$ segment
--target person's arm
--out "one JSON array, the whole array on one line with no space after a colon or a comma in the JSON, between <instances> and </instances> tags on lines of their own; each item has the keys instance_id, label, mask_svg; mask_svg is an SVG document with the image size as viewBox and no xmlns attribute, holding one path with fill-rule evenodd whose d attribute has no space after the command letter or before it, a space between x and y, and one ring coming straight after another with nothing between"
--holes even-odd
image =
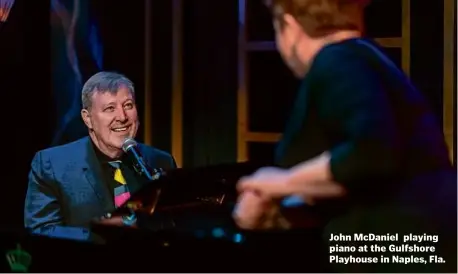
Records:
<instances>
[{"instance_id":1,"label":"person's arm","mask_svg":"<svg viewBox=\"0 0 458 274\"><path fill-rule=\"evenodd\" d=\"M313 90L312 97L317 108L319 118L328 131L340 135L344 141L325 153L309 161L300 164L292 168L290 185L299 188L306 181L326 182L334 181L350 188L359 188L361 183L377 179L389 178L395 175L399 170L402 157L401 138L396 123L393 111L394 106L390 104L389 96L378 73L363 60L343 52L332 53L327 56L323 56L322 60L317 60L319 66L315 72L318 80L312 84Z\"/></svg>"},{"instance_id":2,"label":"person's arm","mask_svg":"<svg viewBox=\"0 0 458 274\"><path fill-rule=\"evenodd\" d=\"M59 200L59 191L55 183L52 168L49 159L45 159L42 152L38 152L32 160L32 165L29 177L28 187L25 200L24 217L24 225L31 233L46 236L60 238L64 238L76 240L90 240L90 233L87 229L74 227L65 227Z\"/></svg>"}]
</instances>

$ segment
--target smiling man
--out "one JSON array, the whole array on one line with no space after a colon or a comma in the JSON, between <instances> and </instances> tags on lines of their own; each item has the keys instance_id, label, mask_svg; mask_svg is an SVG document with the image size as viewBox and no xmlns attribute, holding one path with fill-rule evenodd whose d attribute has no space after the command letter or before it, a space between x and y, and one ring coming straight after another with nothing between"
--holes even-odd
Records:
<instances>
[{"instance_id":1,"label":"smiling man","mask_svg":"<svg viewBox=\"0 0 458 274\"><path fill-rule=\"evenodd\" d=\"M145 178L139 176L133 169L131 164L125 156L122 149L122 144L126 138L134 138L137 132L139 124L133 83L123 75L111 72L99 72L90 78L83 87L82 94L82 107L81 116L89 132L89 136L68 144L47 149L37 152L33 160L25 203L25 227L35 233L58 237L86 240L90 238L91 234L87 229L91 220L111 212L117 207L122 205L129 197L130 193L134 192L148 182ZM175 161L170 154L139 143L138 147L146 163L152 168L170 169L175 167Z\"/></svg>"}]
</instances>

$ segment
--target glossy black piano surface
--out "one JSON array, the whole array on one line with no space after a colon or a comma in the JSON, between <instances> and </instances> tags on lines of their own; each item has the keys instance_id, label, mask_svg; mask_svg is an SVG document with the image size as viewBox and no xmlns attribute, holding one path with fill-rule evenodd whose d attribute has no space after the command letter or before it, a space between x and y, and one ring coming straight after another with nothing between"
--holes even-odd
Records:
<instances>
[{"instance_id":1,"label":"glossy black piano surface","mask_svg":"<svg viewBox=\"0 0 458 274\"><path fill-rule=\"evenodd\" d=\"M160 200L159 198L158 209L164 209L195 204L209 204L222 203L216 200L224 195L224 203L234 201L236 197L235 187L238 180L242 177L250 174L257 170L261 165L249 162L244 163L225 164L196 168L181 168L168 171L145 187L133 194L132 200L141 200L145 206L151 203L152 195L157 189L161 189Z\"/></svg>"},{"instance_id":2,"label":"glossy black piano surface","mask_svg":"<svg viewBox=\"0 0 458 274\"><path fill-rule=\"evenodd\" d=\"M123 207L117 210L113 215L122 215L131 214L127 204L142 204L135 211L138 217L138 227L147 228L153 231L168 229L174 229L174 231L203 231L207 234L215 227L222 227L229 233L235 233L236 229L231 216L234 204L237 198L236 183L241 177L251 174L262 166L251 162L226 164L195 168L185 168L168 171L158 179L133 194L129 202ZM306 219L305 227L315 226L314 220L316 215L311 212L301 212L301 216L313 216L313 218ZM159 189L161 194L156 195Z\"/></svg>"}]
</instances>

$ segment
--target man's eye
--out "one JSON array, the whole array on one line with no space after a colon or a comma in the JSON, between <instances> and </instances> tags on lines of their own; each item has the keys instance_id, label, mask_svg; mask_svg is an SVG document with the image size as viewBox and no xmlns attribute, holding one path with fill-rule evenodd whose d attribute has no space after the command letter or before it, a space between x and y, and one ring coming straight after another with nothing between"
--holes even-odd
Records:
<instances>
[{"instance_id":1,"label":"man's eye","mask_svg":"<svg viewBox=\"0 0 458 274\"><path fill-rule=\"evenodd\" d=\"M106 110L103 111L110 112L114 111L114 107L112 106L110 106L104 109Z\"/></svg>"},{"instance_id":2,"label":"man's eye","mask_svg":"<svg viewBox=\"0 0 458 274\"><path fill-rule=\"evenodd\" d=\"M132 109L134 105L132 104L134 103L127 103L127 105L126 103L124 107L127 109Z\"/></svg>"}]
</instances>

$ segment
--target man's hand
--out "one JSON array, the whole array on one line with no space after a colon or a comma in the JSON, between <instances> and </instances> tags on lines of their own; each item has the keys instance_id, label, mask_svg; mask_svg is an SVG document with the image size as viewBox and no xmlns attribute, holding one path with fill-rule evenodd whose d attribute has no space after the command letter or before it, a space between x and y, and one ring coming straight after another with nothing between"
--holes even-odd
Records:
<instances>
[{"instance_id":1,"label":"man's hand","mask_svg":"<svg viewBox=\"0 0 458 274\"><path fill-rule=\"evenodd\" d=\"M114 216L116 217L106 218L104 217L94 220L93 223L105 225L116 226L124 226L123 221L121 216Z\"/></svg>"},{"instance_id":2,"label":"man's hand","mask_svg":"<svg viewBox=\"0 0 458 274\"><path fill-rule=\"evenodd\" d=\"M253 192L263 197L267 200L272 199L285 197L291 195L291 189L288 188L288 183L290 179L288 170L278 168L274 167L265 167L260 169L250 176L242 177L237 184L237 188L240 193L247 191Z\"/></svg>"},{"instance_id":3,"label":"man's hand","mask_svg":"<svg viewBox=\"0 0 458 274\"><path fill-rule=\"evenodd\" d=\"M96 219L93 220L93 223L98 224L106 225L110 226L114 226L125 227L125 226L136 227L136 223L132 223L131 225L126 225L125 221L123 220L123 216L113 216L109 215L111 216L104 216L100 218Z\"/></svg>"},{"instance_id":4,"label":"man's hand","mask_svg":"<svg viewBox=\"0 0 458 274\"><path fill-rule=\"evenodd\" d=\"M324 153L315 158L297 165L289 169L284 169L273 167L266 167L260 169L252 175L240 179L236 187L240 193L239 200L233 215L236 222L241 228L248 229L255 229L275 227L287 227L291 225L291 220L286 221L280 213L279 209L281 200L284 207L289 208L300 206L302 204L314 205L315 200L337 198L346 195L345 188L333 181L329 171L329 155ZM282 219L288 224L285 225L280 224Z\"/></svg>"},{"instance_id":5,"label":"man's hand","mask_svg":"<svg viewBox=\"0 0 458 274\"><path fill-rule=\"evenodd\" d=\"M246 191L254 192L265 200L276 199L282 199L293 195L302 197L306 203L312 204L314 200L318 199L335 198L345 195L345 189L340 185L332 181L318 181L306 176L298 176L293 168L288 170L272 167L267 167L259 170L250 176L244 177L238 182L237 189L242 193Z\"/></svg>"},{"instance_id":6,"label":"man's hand","mask_svg":"<svg viewBox=\"0 0 458 274\"><path fill-rule=\"evenodd\" d=\"M238 226L243 229L263 229L270 228L272 222L272 218L274 214L278 207L272 200L267 200L262 198L262 197L251 191L245 191L239 195L238 201L233 213L233 217Z\"/></svg>"}]
</instances>

